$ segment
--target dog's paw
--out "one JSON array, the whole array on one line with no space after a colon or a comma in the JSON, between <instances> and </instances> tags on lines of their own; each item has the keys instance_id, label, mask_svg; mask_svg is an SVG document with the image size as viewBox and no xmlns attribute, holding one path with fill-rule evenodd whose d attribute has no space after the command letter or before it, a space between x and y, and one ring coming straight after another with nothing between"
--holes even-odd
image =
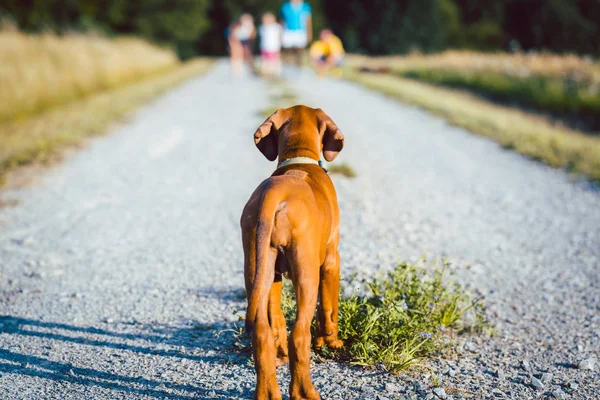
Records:
<instances>
[{"instance_id":1,"label":"dog's paw","mask_svg":"<svg viewBox=\"0 0 600 400\"><path fill-rule=\"evenodd\" d=\"M325 342L324 337L320 336L318 337L316 337L315 340L314 347L318 350L322 348L324 346Z\"/></svg>"},{"instance_id":2,"label":"dog's paw","mask_svg":"<svg viewBox=\"0 0 600 400\"><path fill-rule=\"evenodd\" d=\"M333 339L329 340L326 338L325 337L325 341L329 348L336 349L340 349L344 347L344 344L342 340L337 339Z\"/></svg>"},{"instance_id":3,"label":"dog's paw","mask_svg":"<svg viewBox=\"0 0 600 400\"><path fill-rule=\"evenodd\" d=\"M328 348L333 349L339 349L344 347L344 344L342 340L328 336L320 336L315 339L315 343L314 345L317 350L321 349L325 344L326 344Z\"/></svg>"}]
</instances>

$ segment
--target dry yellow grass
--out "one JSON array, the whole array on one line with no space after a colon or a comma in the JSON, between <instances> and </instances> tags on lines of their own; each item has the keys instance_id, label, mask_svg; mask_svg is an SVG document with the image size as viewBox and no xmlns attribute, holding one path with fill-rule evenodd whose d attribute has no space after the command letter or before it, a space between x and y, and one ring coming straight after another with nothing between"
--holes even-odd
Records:
<instances>
[{"instance_id":1,"label":"dry yellow grass","mask_svg":"<svg viewBox=\"0 0 600 400\"><path fill-rule=\"evenodd\" d=\"M399 72L422 69L459 70L468 71L494 72L522 78L533 76L554 77L561 78L569 75L573 80L584 81L592 86L600 84L600 64L589 58L585 58L575 55L561 55L545 53L482 53L467 51L448 50L442 53L429 55L415 54L403 56L370 57L354 55L349 57L347 66L356 67L364 66L375 69L384 68Z\"/></svg>"},{"instance_id":2,"label":"dry yellow grass","mask_svg":"<svg viewBox=\"0 0 600 400\"><path fill-rule=\"evenodd\" d=\"M213 64L211 59L198 59L187 62L165 73L116 89L99 93L69 104L51 109L25 120L13 120L0 124L0 185L8 171L18 166L36 161L45 161L66 145L76 145L91 135L102 133L113 123L158 94L191 77L205 72Z\"/></svg>"},{"instance_id":3,"label":"dry yellow grass","mask_svg":"<svg viewBox=\"0 0 600 400\"><path fill-rule=\"evenodd\" d=\"M179 62L176 56L171 50L163 49L137 38L123 38L109 39L93 35L73 34L59 36L49 33L38 35L25 34L13 29L4 29L0 34L0 122L32 115L59 104L63 104L103 90L115 88L139 79L177 66Z\"/></svg>"},{"instance_id":4,"label":"dry yellow grass","mask_svg":"<svg viewBox=\"0 0 600 400\"><path fill-rule=\"evenodd\" d=\"M544 162L551 166L562 167L585 174L595 180L600 181L600 138L589 136L582 133L551 124L547 120L507 107L499 106L460 91L441 88L427 84L386 74L357 73L348 70L346 76L372 89L377 90L406 102L420 106L442 116L454 124L465 128L475 133L491 138L505 147L510 148L530 157Z\"/></svg>"}]
</instances>

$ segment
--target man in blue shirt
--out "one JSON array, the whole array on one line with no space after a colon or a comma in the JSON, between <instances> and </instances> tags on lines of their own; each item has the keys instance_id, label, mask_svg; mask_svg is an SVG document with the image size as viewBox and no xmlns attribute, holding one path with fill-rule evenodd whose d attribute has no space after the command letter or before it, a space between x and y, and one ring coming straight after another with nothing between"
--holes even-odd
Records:
<instances>
[{"instance_id":1,"label":"man in blue shirt","mask_svg":"<svg viewBox=\"0 0 600 400\"><path fill-rule=\"evenodd\" d=\"M302 0L289 0L282 5L280 12L283 27L282 44L284 51L291 53L295 56L296 65L301 66L302 62L302 57L304 50L309 42L312 41L312 11L310 5Z\"/></svg>"}]
</instances>

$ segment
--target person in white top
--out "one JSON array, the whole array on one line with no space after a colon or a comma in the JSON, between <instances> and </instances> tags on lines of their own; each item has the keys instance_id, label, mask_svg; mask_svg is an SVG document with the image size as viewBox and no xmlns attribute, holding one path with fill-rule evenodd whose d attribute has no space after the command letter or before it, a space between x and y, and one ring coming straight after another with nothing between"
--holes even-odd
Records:
<instances>
[{"instance_id":1,"label":"person in white top","mask_svg":"<svg viewBox=\"0 0 600 400\"><path fill-rule=\"evenodd\" d=\"M262 18L262 24L259 29L260 38L261 60L261 64L262 74L266 76L277 76L280 74L281 66L281 62L280 55L281 47L282 27L277 22L275 15L271 13L265 13Z\"/></svg>"},{"instance_id":2,"label":"person in white top","mask_svg":"<svg viewBox=\"0 0 600 400\"><path fill-rule=\"evenodd\" d=\"M242 66L244 61L247 63L251 71L256 73L253 61L252 47L256 34L253 17L249 14L244 14L230 27L229 38L229 44L232 62L232 70L235 75L239 75L242 71Z\"/></svg>"}]
</instances>

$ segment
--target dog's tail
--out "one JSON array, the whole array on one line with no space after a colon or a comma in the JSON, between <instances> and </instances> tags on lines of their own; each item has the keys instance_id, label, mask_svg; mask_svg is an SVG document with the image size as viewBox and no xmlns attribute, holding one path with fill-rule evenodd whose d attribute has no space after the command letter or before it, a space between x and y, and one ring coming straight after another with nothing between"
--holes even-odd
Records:
<instances>
[{"instance_id":1,"label":"dog's tail","mask_svg":"<svg viewBox=\"0 0 600 400\"><path fill-rule=\"evenodd\" d=\"M248 333L252 330L259 313L268 313L268 303L269 293L274 280L276 255L272 256L271 239L276 211L279 204L279 200L276 196L270 195L267 190L261 199L260 214L256 234L256 255L255 274L249 299L246 315L246 329Z\"/></svg>"}]
</instances>

